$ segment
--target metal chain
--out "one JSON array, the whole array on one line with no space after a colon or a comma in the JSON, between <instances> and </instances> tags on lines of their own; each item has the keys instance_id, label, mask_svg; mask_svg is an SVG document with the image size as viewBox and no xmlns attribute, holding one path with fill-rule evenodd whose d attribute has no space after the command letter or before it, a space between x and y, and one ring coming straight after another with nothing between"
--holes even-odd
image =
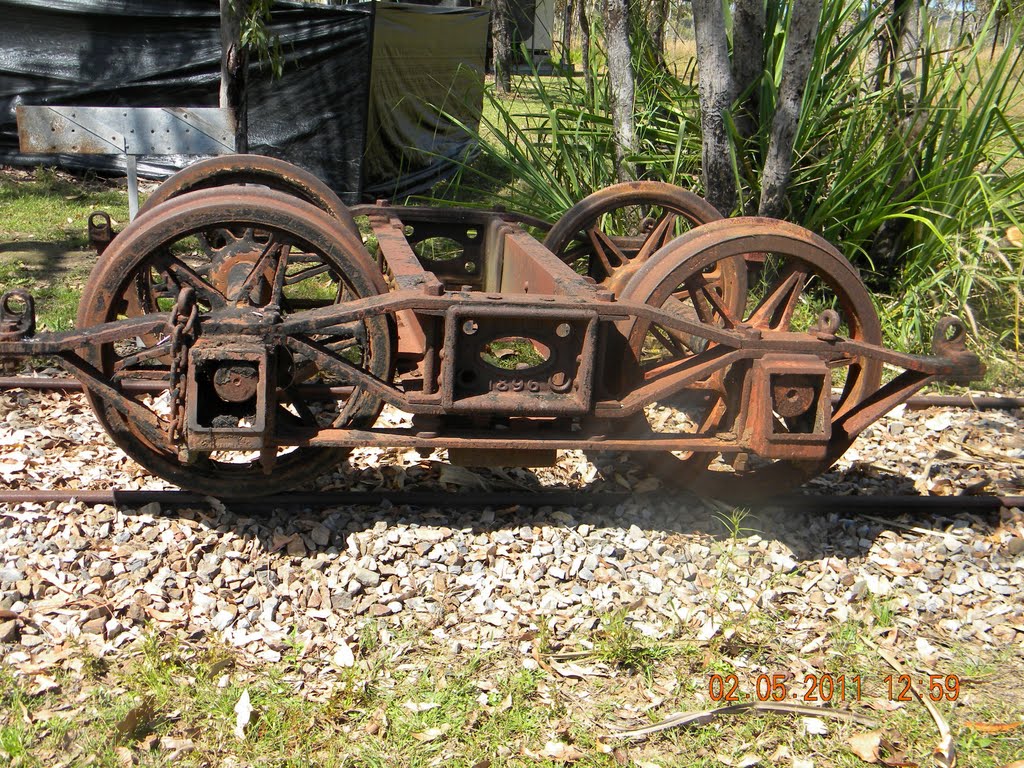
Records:
<instances>
[{"instance_id":1,"label":"metal chain","mask_svg":"<svg viewBox=\"0 0 1024 768\"><path fill-rule=\"evenodd\" d=\"M170 406L168 436L172 443L184 434L185 411L184 398L185 375L188 363L188 341L193 332L198 315L194 289L190 286L184 286L179 292L171 316L169 388Z\"/></svg>"}]
</instances>

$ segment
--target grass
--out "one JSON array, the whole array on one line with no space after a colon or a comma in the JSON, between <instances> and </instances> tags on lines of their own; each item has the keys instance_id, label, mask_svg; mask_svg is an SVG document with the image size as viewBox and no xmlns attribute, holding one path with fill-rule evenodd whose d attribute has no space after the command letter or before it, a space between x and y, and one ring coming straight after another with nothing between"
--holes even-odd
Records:
<instances>
[{"instance_id":1,"label":"grass","mask_svg":"<svg viewBox=\"0 0 1024 768\"><path fill-rule=\"evenodd\" d=\"M38 329L45 331L65 331L74 328L81 291L88 273L83 270L76 270L59 280L52 280L37 276L20 260L0 260L0 292L18 288L26 290L34 297Z\"/></svg>"},{"instance_id":2,"label":"grass","mask_svg":"<svg viewBox=\"0 0 1024 768\"><path fill-rule=\"evenodd\" d=\"M822 704L802 701L814 679L846 677L844 701L834 692L830 703L875 719L911 761L924 764L937 739L934 723L918 701L891 702L885 677L894 674L865 640L878 639L877 602L866 599L852 605L847 621L823 624L825 641L804 655L779 638L802 619L784 611L768 621L746 621L703 642L682 626L677 640L648 638L630 618L628 607L592 618L593 629L576 644L575 672L561 672L545 648L553 642L545 617L537 617L536 653L515 640L484 650L465 649L456 656L424 626L396 627L380 620L366 620L353 629L354 665L341 668L328 662L333 652L292 639L277 663L259 661L212 637L196 641L150 629L112 656L98 658L83 646L65 646L63 669L45 672L59 685L39 693L35 679L0 665L0 753L18 766L47 766L57 761L115 767L124 765L411 766L557 766L556 754L573 754L572 765L594 767L647 763L710 767L751 755L770 765L784 747L792 757L814 758L815 764L849 768L863 764L848 749L847 739L866 727L827 719L828 735L808 735L798 715L753 713L716 719L690 729L670 729L636 742L615 739L613 729L656 723L676 712L705 710L730 703L710 683L714 675L735 686L735 701L757 701L759 676L780 680L791 703ZM1024 720L1024 700L1016 686L1024 664L1010 649L994 653L966 646L953 648L923 671L960 676L959 697L936 705L953 728L961 766L999 768L1019 755L1023 727L988 734L983 726ZM236 708L246 693L253 713L239 738Z\"/></svg>"},{"instance_id":3,"label":"grass","mask_svg":"<svg viewBox=\"0 0 1024 768\"><path fill-rule=\"evenodd\" d=\"M88 174L80 179L40 166L26 179L16 179L6 175L0 175L0 240L34 240L65 243L69 249L87 246L86 233L89 214L98 209L107 211L121 226L128 221L127 192L115 188L108 182Z\"/></svg>"}]
</instances>

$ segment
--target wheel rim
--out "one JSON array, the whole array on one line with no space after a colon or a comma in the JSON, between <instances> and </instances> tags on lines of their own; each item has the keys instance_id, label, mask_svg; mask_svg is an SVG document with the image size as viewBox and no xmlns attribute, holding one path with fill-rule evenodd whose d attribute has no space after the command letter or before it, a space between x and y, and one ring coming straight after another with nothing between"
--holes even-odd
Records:
<instances>
[{"instance_id":1,"label":"wheel rim","mask_svg":"<svg viewBox=\"0 0 1024 768\"><path fill-rule=\"evenodd\" d=\"M809 331L819 315L808 308L837 310L842 318L838 335L872 344L882 344L881 328L868 293L855 270L843 256L824 240L795 225L764 219L734 219L713 223L680 239L654 257L624 290L622 299L659 307L678 301L703 322L720 327L744 326L764 330ZM742 454L728 457L706 453L641 454L650 469L668 482L687 487L702 495L741 502L775 495L797 485L830 466L849 445L848 437L835 428L822 461L754 460ZM744 364L736 364L667 403L657 403L644 414L649 427L655 431L709 432L736 424L748 404L743 402ZM719 268L726 261L752 253L764 254L764 265L756 279L752 278L748 297L742 312L724 302L709 301L701 284L701 275ZM638 375L687 355L705 354L711 350L651 341L671 334L649 323L634 322L623 329L628 351ZM880 386L881 364L864 358L849 358L831 365L834 385L838 382L843 392L832 414L832 423ZM651 360L651 348L660 344L660 353ZM683 413L676 418L660 408Z\"/></svg>"},{"instance_id":2,"label":"wheel rim","mask_svg":"<svg viewBox=\"0 0 1024 768\"><path fill-rule=\"evenodd\" d=\"M192 191L232 185L256 185L287 194L309 203L329 214L357 234L358 228L349 210L337 195L320 179L302 168L280 159L259 155L237 154L209 158L188 166L165 180L149 197L139 210L140 215L169 200Z\"/></svg>"},{"instance_id":3,"label":"wheel rim","mask_svg":"<svg viewBox=\"0 0 1024 768\"><path fill-rule=\"evenodd\" d=\"M172 199L139 218L122 233L88 281L80 306L78 325L83 328L124 316L167 310L184 285L193 288L200 314L208 315L235 306L265 312L278 308L283 317L304 309L386 292L386 287L357 238L325 213L295 198L269 190L229 187L195 192ZM181 486L220 496L259 495L284 489L311 478L342 460L347 450L314 448L275 451L273 471L267 475L251 452L217 452L180 458L177 443L170 437L169 414L158 400L141 394L128 396L151 411L169 432L160 442L147 437L120 412L91 392L89 398L103 426L124 451L147 469ZM278 364L288 373L287 382L273 388L275 418L299 427L367 427L380 411L381 401L358 390L348 398L322 396L308 400L297 389L307 383L333 384L327 374L307 360L292 356ZM394 343L389 319L377 316L315 338L380 380L390 379ZM169 364L168 341L141 337L132 342L89 347L87 357L107 378L164 378ZM261 253L275 253L286 264L277 305ZM195 246L195 233L221 232L223 240L212 253ZM145 285L146 304L130 306L116 299Z\"/></svg>"},{"instance_id":4,"label":"wheel rim","mask_svg":"<svg viewBox=\"0 0 1024 768\"><path fill-rule=\"evenodd\" d=\"M677 237L694 227L721 219L721 214L705 200L681 188L661 182L639 181L614 185L589 196L571 208L554 226L544 240L545 246L563 260L618 294L636 271L660 249Z\"/></svg>"}]
</instances>

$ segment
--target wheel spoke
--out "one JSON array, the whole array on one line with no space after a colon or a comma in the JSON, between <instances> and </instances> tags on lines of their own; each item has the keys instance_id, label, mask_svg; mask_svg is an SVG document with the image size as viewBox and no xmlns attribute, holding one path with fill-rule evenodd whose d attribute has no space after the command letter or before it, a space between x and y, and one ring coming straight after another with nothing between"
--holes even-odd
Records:
<instances>
[{"instance_id":1,"label":"wheel spoke","mask_svg":"<svg viewBox=\"0 0 1024 768\"><path fill-rule=\"evenodd\" d=\"M609 235L598 227L592 227L587 230L588 236L594 248L596 253L609 274L617 267L621 266L628 261L628 257L622 252ZM612 253L618 264L612 264L609 257Z\"/></svg>"},{"instance_id":2,"label":"wheel spoke","mask_svg":"<svg viewBox=\"0 0 1024 768\"><path fill-rule=\"evenodd\" d=\"M119 373L138 364L149 360L158 359L167 355L170 347L170 343L166 341L155 346L147 348L141 351L125 357L119 360L114 363L112 369L114 373Z\"/></svg>"},{"instance_id":3,"label":"wheel spoke","mask_svg":"<svg viewBox=\"0 0 1024 768\"><path fill-rule=\"evenodd\" d=\"M165 277L176 284L179 289L186 285L191 286L196 292L197 300L204 302L212 309L224 308L229 302L222 292L209 283L191 267L180 259L167 253L160 268Z\"/></svg>"},{"instance_id":4,"label":"wheel spoke","mask_svg":"<svg viewBox=\"0 0 1024 768\"><path fill-rule=\"evenodd\" d=\"M748 323L758 328L781 329L789 328L792 319L807 282L808 274L807 268L799 264L792 264L787 270L784 276L760 303L748 319Z\"/></svg>"},{"instance_id":5,"label":"wheel spoke","mask_svg":"<svg viewBox=\"0 0 1024 768\"><path fill-rule=\"evenodd\" d=\"M678 215L668 210L658 222L644 242L634 258L640 261L645 261L658 250L674 238L675 226L678 219Z\"/></svg>"},{"instance_id":6,"label":"wheel spoke","mask_svg":"<svg viewBox=\"0 0 1024 768\"><path fill-rule=\"evenodd\" d=\"M258 282L263 276L272 260L275 260L275 276L281 265L282 244L277 243L272 234L259 256L255 261L248 275L239 288L229 297L230 301L237 304L252 293L257 286Z\"/></svg>"}]
</instances>

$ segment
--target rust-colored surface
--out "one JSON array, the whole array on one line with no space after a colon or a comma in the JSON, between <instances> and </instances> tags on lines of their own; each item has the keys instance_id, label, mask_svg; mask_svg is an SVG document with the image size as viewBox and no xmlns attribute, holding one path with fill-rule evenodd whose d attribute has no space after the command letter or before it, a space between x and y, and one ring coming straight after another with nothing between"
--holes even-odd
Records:
<instances>
[{"instance_id":1,"label":"rust-colored surface","mask_svg":"<svg viewBox=\"0 0 1024 768\"><path fill-rule=\"evenodd\" d=\"M828 243L794 225L763 219L714 220L697 197L643 184L599 193L551 231L561 239L589 231L590 276L573 269L572 252L540 244L523 227L537 223L502 211L359 206L349 212L308 177L263 158L227 157L185 170L125 231L113 237L84 292L77 331L34 335L31 297L15 292L0 299L0 359L53 355L83 384L102 424L122 448L146 468L186 488L226 497L275 493L333 466L353 446L448 448L457 462L549 462L555 449L635 452L665 479L717 497L758 497L782 492L831 464L867 425L932 381L976 379L983 369L966 347L963 325L951 319L939 323L929 357L887 351L869 296L855 270ZM594 227L627 203L662 211L638 232L614 235ZM379 427L373 422L385 402L413 415L411 427ZM367 251L351 214L367 217L377 253ZM896 365L905 372L881 386L881 365ZM695 227L673 238L680 216ZM809 302L826 307L807 320Z\"/></svg>"}]
</instances>

